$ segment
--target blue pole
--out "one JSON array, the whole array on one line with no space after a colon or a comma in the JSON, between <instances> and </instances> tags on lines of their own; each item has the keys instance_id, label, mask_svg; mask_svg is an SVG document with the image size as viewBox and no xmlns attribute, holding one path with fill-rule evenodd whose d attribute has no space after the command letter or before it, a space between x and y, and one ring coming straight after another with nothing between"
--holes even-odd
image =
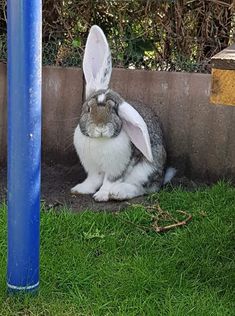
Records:
<instances>
[{"instance_id":1,"label":"blue pole","mask_svg":"<svg viewBox=\"0 0 235 316\"><path fill-rule=\"evenodd\" d=\"M40 215L40 193L41 119L41 22L42 4L41 0L7 0L7 9L8 65L8 252L7 275L7 286L10 291L31 291L37 289L39 282L39 237Z\"/></svg>"}]
</instances>

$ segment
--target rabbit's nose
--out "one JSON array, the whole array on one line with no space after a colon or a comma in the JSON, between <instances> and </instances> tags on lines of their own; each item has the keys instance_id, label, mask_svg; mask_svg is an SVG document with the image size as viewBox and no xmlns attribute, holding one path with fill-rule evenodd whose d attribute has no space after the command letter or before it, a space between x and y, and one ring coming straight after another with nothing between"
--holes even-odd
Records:
<instances>
[{"instance_id":1,"label":"rabbit's nose","mask_svg":"<svg viewBox=\"0 0 235 316\"><path fill-rule=\"evenodd\" d=\"M99 124L95 129L95 131L96 135L105 136L107 135L108 131L108 130L107 126L103 125L104 124Z\"/></svg>"},{"instance_id":2,"label":"rabbit's nose","mask_svg":"<svg viewBox=\"0 0 235 316\"><path fill-rule=\"evenodd\" d=\"M104 130L103 125L98 125L95 129L95 131L97 135L101 135L101 137Z\"/></svg>"}]
</instances>

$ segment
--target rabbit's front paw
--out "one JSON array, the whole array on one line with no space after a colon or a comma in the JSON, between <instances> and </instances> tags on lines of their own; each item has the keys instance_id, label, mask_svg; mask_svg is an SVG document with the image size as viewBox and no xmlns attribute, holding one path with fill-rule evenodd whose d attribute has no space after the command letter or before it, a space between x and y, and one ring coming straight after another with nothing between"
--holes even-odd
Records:
<instances>
[{"instance_id":1,"label":"rabbit's front paw","mask_svg":"<svg viewBox=\"0 0 235 316\"><path fill-rule=\"evenodd\" d=\"M71 193L74 194L94 194L100 187L102 183L103 179L103 175L101 174L92 174L87 177L85 181L77 185L71 189Z\"/></svg>"},{"instance_id":2,"label":"rabbit's front paw","mask_svg":"<svg viewBox=\"0 0 235 316\"><path fill-rule=\"evenodd\" d=\"M79 184L75 186L71 189L71 193L74 194L93 194L96 190L95 188L89 185L86 184L88 183L83 183Z\"/></svg>"},{"instance_id":3,"label":"rabbit's front paw","mask_svg":"<svg viewBox=\"0 0 235 316\"><path fill-rule=\"evenodd\" d=\"M96 201L100 202L104 201L108 201L109 199L109 192L104 190L100 190L94 194L93 197L95 200Z\"/></svg>"}]
</instances>

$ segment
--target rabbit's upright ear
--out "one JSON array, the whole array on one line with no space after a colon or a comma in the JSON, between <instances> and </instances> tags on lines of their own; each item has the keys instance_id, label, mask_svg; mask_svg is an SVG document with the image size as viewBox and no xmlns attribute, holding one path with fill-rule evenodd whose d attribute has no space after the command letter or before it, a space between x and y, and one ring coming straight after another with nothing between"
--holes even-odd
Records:
<instances>
[{"instance_id":1,"label":"rabbit's upright ear","mask_svg":"<svg viewBox=\"0 0 235 316\"><path fill-rule=\"evenodd\" d=\"M109 84L112 70L111 54L107 40L101 28L96 25L93 25L90 30L87 40L85 50L83 61L83 71L85 76L86 84L86 98L88 98L92 93L101 89L107 89Z\"/></svg>"},{"instance_id":2,"label":"rabbit's upright ear","mask_svg":"<svg viewBox=\"0 0 235 316\"><path fill-rule=\"evenodd\" d=\"M118 109L118 113L121 118L123 122L123 127L126 132L130 138L132 142L143 154L151 163L153 160L150 139L146 123L145 122L142 117L131 105L124 101L120 104Z\"/></svg>"}]
</instances>

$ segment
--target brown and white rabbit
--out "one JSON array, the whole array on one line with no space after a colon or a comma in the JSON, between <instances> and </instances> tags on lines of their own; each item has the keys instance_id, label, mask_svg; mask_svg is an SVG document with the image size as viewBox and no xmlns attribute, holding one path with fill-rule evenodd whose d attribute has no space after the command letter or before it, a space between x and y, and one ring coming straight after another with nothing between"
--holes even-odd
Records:
<instances>
[{"instance_id":1,"label":"brown and white rabbit","mask_svg":"<svg viewBox=\"0 0 235 316\"><path fill-rule=\"evenodd\" d=\"M108 88L112 70L111 56L109 46L103 31L95 24L90 30L86 45L83 63L83 67L86 83L86 100L82 107L82 114L74 135L74 144L81 162L87 173L87 179L70 190L74 194L93 194L95 201L107 201L111 199L120 200L130 199L134 197L157 191L174 176L175 170L170 167L165 174L166 152L162 132L158 118L149 108L129 104L117 93Z\"/></svg>"}]
</instances>

